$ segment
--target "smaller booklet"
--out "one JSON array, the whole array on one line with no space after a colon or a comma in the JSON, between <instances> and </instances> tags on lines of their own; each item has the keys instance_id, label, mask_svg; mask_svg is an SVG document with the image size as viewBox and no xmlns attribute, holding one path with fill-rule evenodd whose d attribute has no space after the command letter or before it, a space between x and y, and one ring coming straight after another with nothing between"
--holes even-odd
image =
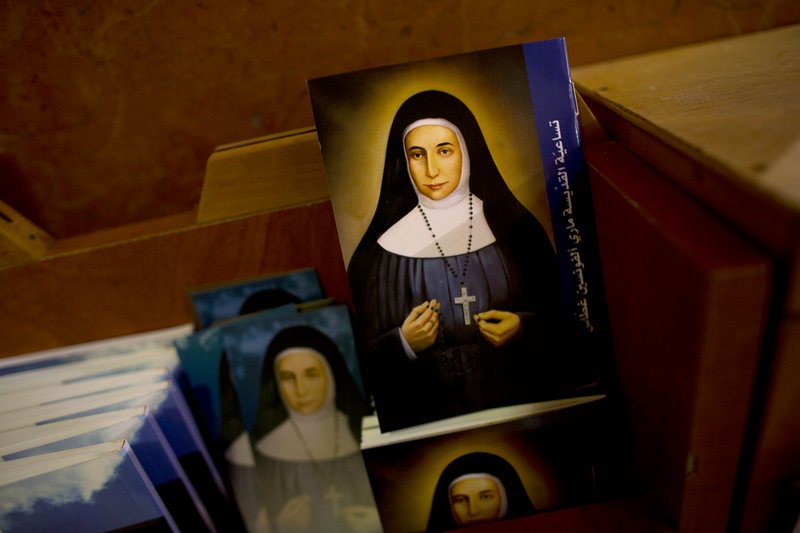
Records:
<instances>
[{"instance_id":1,"label":"smaller booklet","mask_svg":"<svg viewBox=\"0 0 800 533\"><path fill-rule=\"evenodd\" d=\"M223 341L229 361L231 377L241 411L241 433L233 437L225 455L230 467L231 481L245 521L250 529L279 531L380 532L381 525L360 451L362 419L370 410L359 368L348 308L343 305L335 305L290 315L261 315L260 319L241 319L223 327Z\"/></svg>"},{"instance_id":2,"label":"smaller booklet","mask_svg":"<svg viewBox=\"0 0 800 533\"><path fill-rule=\"evenodd\" d=\"M195 314L198 329L204 329L218 321L288 304L293 304L322 299L324 295L315 269L309 268L243 280L222 282L189 289L188 296Z\"/></svg>"},{"instance_id":3,"label":"smaller booklet","mask_svg":"<svg viewBox=\"0 0 800 533\"><path fill-rule=\"evenodd\" d=\"M583 505L619 496L616 479L625 475L605 452L608 408L604 395L583 397L498 408L396 431L380 433L367 419L362 450L385 531L430 532L449 531L476 525L497 524L498 530L502 530L502 522L573 506Z\"/></svg>"}]
</instances>

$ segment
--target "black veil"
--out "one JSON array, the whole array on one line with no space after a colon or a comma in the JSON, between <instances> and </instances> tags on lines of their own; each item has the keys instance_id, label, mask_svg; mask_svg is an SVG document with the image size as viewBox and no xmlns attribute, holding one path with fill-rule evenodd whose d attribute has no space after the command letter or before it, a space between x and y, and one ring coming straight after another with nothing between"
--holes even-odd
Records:
<instances>
[{"instance_id":1,"label":"black veil","mask_svg":"<svg viewBox=\"0 0 800 533\"><path fill-rule=\"evenodd\" d=\"M280 331L272 340L267 347L262 369L262 378L256 417L250 438L254 444L288 418L289 414L280 397L279 386L275 377L274 364L276 356L288 348L301 347L312 348L324 356L333 374L336 390L335 404L337 409L347 415L351 432L356 440L360 442L362 418L368 411L368 406L337 345L326 335L317 329L309 326L292 326Z\"/></svg>"},{"instance_id":2,"label":"black veil","mask_svg":"<svg viewBox=\"0 0 800 533\"><path fill-rule=\"evenodd\" d=\"M534 285L540 294L538 299L550 310L558 307L560 302L560 290L557 282L551 282L560 278L553 248L543 227L512 193L496 166L476 119L467 106L457 98L445 92L430 90L413 95L402 104L396 113L389 133L380 193L377 206L371 222L352 256L348 269L348 274L357 314L359 303L369 296L368 286L378 280L369 279L378 238L417 205L417 198L408 172L402 135L405 128L414 121L425 118L443 118L459 128L466 144L470 159L470 191L482 200L487 221L498 242L505 247L506 243L526 243L522 246L506 247L506 251L520 264L537 264L539 272L530 272L529 278L540 280ZM542 250L552 250L548 257L541 257ZM539 281L548 280L544 285Z\"/></svg>"},{"instance_id":3,"label":"black veil","mask_svg":"<svg viewBox=\"0 0 800 533\"><path fill-rule=\"evenodd\" d=\"M474 452L459 457L451 462L442 472L435 488L432 505L427 528L428 532L449 530L461 527L455 522L450 505L449 487L453 480L466 474L481 473L489 474L500 480L503 484L508 501L506 514L503 519L515 518L532 514L536 511L528 496L520 477L512 465L504 459L494 454L483 452Z\"/></svg>"}]
</instances>

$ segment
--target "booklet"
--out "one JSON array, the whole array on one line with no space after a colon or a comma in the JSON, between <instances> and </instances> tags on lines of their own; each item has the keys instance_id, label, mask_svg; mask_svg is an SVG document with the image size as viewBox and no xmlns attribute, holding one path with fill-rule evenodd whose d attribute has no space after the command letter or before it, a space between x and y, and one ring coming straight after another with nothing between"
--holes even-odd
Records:
<instances>
[{"instance_id":1,"label":"booklet","mask_svg":"<svg viewBox=\"0 0 800 533\"><path fill-rule=\"evenodd\" d=\"M192 415L180 390L170 381L164 380L95 394L81 395L73 398L52 401L0 414L0 435L11 430L31 431L32 426L46 434L53 432L45 426L54 422L74 421L77 425L81 418L131 408L147 407L159 429L186 475L188 482L196 493L213 521L220 528L229 526L238 518L216 465L206 448Z\"/></svg>"},{"instance_id":2,"label":"booklet","mask_svg":"<svg viewBox=\"0 0 800 533\"><path fill-rule=\"evenodd\" d=\"M7 413L21 409L52 402L89 396L98 393L104 393L126 389L136 389L141 386L163 381L170 378L170 370L165 368L149 368L147 369L137 370L64 384L55 384L39 388L32 388L19 391L4 392L0 391L0 413Z\"/></svg>"},{"instance_id":3,"label":"booklet","mask_svg":"<svg viewBox=\"0 0 800 533\"><path fill-rule=\"evenodd\" d=\"M179 359L173 343L191 333L191 327L180 327L71 346L9 358L0 365L0 442L18 445L19 437L36 433L46 440L58 437L65 428L69 430L81 427L86 421L99 419L121 409L148 408L151 430L158 433L158 445L155 438L149 438L147 458L159 457L159 446L169 455L176 468L172 471L165 462L152 468L149 459L144 461L147 470L160 476L154 483L169 507L183 506L184 511L177 513L176 519L183 527L195 530L218 530L240 523L238 512L229 497L223 480L205 445L183 393L175 383L179 373ZM145 433L139 432L132 440L135 449L141 450ZM58 446L67 447L84 443L76 436L80 441L62 440Z\"/></svg>"},{"instance_id":4,"label":"booklet","mask_svg":"<svg viewBox=\"0 0 800 533\"><path fill-rule=\"evenodd\" d=\"M170 512L179 528L183 530L200 531L216 531L209 514L151 413L145 406L69 419L0 433L0 455L4 461L13 461L46 453L66 450L116 440L124 440L128 442L154 488Z\"/></svg>"},{"instance_id":5,"label":"booklet","mask_svg":"<svg viewBox=\"0 0 800 533\"><path fill-rule=\"evenodd\" d=\"M449 531L476 525L506 521L545 512L602 500L616 495L613 479L621 474L603 453L606 405L604 396L585 396L577 398L497 408L489 412L478 412L448 420L449 431L442 431L441 424L433 423L387 433L376 433L365 439L363 454L385 531L423 532Z\"/></svg>"},{"instance_id":6,"label":"booklet","mask_svg":"<svg viewBox=\"0 0 800 533\"><path fill-rule=\"evenodd\" d=\"M289 315L263 315L257 320L244 319L224 325L223 340L241 419L240 433L229 437L230 446L225 450L232 485L246 524L252 530L268 526L271 531L379 532L381 526L360 450L362 419L370 411L359 369L348 308L342 304Z\"/></svg>"},{"instance_id":7,"label":"booklet","mask_svg":"<svg viewBox=\"0 0 800 533\"><path fill-rule=\"evenodd\" d=\"M322 299L323 294L316 270L308 268L233 282L229 281L189 289L189 297L196 319L198 329L204 329L218 321L280 306Z\"/></svg>"},{"instance_id":8,"label":"booklet","mask_svg":"<svg viewBox=\"0 0 800 533\"><path fill-rule=\"evenodd\" d=\"M8 533L38 531L82 531L91 532L118 531L181 531L127 442L122 440L104 443L4 462L0 462L0 530Z\"/></svg>"},{"instance_id":9,"label":"booklet","mask_svg":"<svg viewBox=\"0 0 800 533\"><path fill-rule=\"evenodd\" d=\"M195 417L206 436L207 446L218 457L229 442L230 425L239 427L240 411L230 378L229 361L223 342L224 329L240 320L246 322L257 322L267 316L295 315L298 311L295 305L289 304L248 315L236 320L231 320L196 332L181 339L176 340L175 344L181 363L181 379L186 395L190 398Z\"/></svg>"},{"instance_id":10,"label":"booklet","mask_svg":"<svg viewBox=\"0 0 800 533\"><path fill-rule=\"evenodd\" d=\"M144 384L140 386L125 388L50 402L41 403L0 414L0 432L21 428L43 423L54 422L71 418L139 406L153 406L161 403L170 385L169 381L163 380L157 382Z\"/></svg>"},{"instance_id":11,"label":"booklet","mask_svg":"<svg viewBox=\"0 0 800 533\"><path fill-rule=\"evenodd\" d=\"M174 347L140 350L75 361L52 360L50 366L27 370L22 370L0 376L0 391L4 394L14 393L25 390L31 390L83 382L104 377L108 377L138 370L143 370L155 368L174 369L178 363L178 357Z\"/></svg>"},{"instance_id":12,"label":"booklet","mask_svg":"<svg viewBox=\"0 0 800 533\"><path fill-rule=\"evenodd\" d=\"M336 223L353 298L359 345L382 432L389 431L494 407L603 392L610 359L600 266L596 251L590 191L578 132L577 107L563 38L310 80L308 84Z\"/></svg>"},{"instance_id":13,"label":"booklet","mask_svg":"<svg viewBox=\"0 0 800 533\"><path fill-rule=\"evenodd\" d=\"M0 359L0 376L4 376L77 362L102 359L111 356L130 354L137 352L145 352L165 350L171 350L174 341L191 333L192 329L192 324L183 324L178 326L152 331L106 339L13 356Z\"/></svg>"}]
</instances>

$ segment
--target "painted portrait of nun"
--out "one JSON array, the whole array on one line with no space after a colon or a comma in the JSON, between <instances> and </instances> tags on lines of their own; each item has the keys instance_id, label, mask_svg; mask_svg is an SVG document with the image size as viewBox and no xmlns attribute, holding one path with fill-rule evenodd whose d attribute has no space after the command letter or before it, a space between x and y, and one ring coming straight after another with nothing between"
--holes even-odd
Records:
<instances>
[{"instance_id":1,"label":"painted portrait of nun","mask_svg":"<svg viewBox=\"0 0 800 533\"><path fill-rule=\"evenodd\" d=\"M246 530L250 533L265 533L270 531L268 514L263 504L264 497L258 475L249 435L245 430L241 407L236 392L231 372L228 354L223 352L220 362L219 384L220 398L220 425L219 446L224 460L223 465L229 485L237 504L238 509ZM240 305L237 315L241 316L290 304L296 304L302 301L299 297L281 288L270 288L257 291L249 295Z\"/></svg>"},{"instance_id":2,"label":"painted portrait of nun","mask_svg":"<svg viewBox=\"0 0 800 533\"><path fill-rule=\"evenodd\" d=\"M527 494L518 473L508 461L496 455L483 452L475 452L460 457L451 462L443 471L436 485L427 528L429 532L444 531L530 515L536 511Z\"/></svg>"},{"instance_id":3,"label":"painted portrait of nun","mask_svg":"<svg viewBox=\"0 0 800 533\"><path fill-rule=\"evenodd\" d=\"M373 216L348 265L348 275L382 432L483 409L537 400L554 384L550 367L555 359L561 316L559 275L554 248L541 224L512 193L495 164L477 120L468 107L456 97L440 91L426 91L411 96L397 109L389 132L378 203Z\"/></svg>"},{"instance_id":4,"label":"painted portrait of nun","mask_svg":"<svg viewBox=\"0 0 800 533\"><path fill-rule=\"evenodd\" d=\"M262 375L262 384L255 423L250 435L256 469L272 531L283 532L320 531L365 532L380 531L381 526L359 447L361 420L367 409L367 405L336 344L318 329L306 326L292 326L280 331L267 346Z\"/></svg>"}]
</instances>

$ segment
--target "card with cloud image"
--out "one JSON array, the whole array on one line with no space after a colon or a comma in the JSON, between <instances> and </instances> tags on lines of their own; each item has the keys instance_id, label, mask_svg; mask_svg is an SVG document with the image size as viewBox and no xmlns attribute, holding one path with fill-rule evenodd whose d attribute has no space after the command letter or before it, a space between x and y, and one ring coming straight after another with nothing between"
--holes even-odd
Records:
<instances>
[{"instance_id":1,"label":"card with cloud image","mask_svg":"<svg viewBox=\"0 0 800 533\"><path fill-rule=\"evenodd\" d=\"M110 531L126 529L148 531L180 531L178 526L126 441L118 440L0 463L0 530L9 533L37 531Z\"/></svg>"},{"instance_id":2,"label":"card with cloud image","mask_svg":"<svg viewBox=\"0 0 800 533\"><path fill-rule=\"evenodd\" d=\"M180 529L195 531L211 531L215 529L208 512L153 417L146 407L137 407L12 430L0 433L0 457L7 463L56 452L62 452L111 441L125 440L150 483Z\"/></svg>"}]
</instances>

